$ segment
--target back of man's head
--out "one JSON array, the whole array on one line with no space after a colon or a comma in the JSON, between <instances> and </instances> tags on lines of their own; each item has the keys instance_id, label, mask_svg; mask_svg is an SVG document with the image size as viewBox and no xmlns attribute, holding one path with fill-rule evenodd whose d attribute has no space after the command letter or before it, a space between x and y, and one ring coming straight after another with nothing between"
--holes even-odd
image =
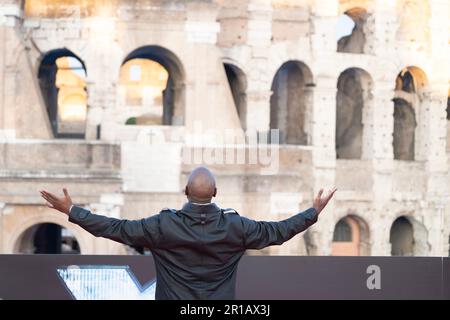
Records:
<instances>
[{"instance_id":1,"label":"back of man's head","mask_svg":"<svg viewBox=\"0 0 450 320\"><path fill-rule=\"evenodd\" d=\"M189 200L189 201L199 203L209 203L213 197L215 197L217 192L215 179L213 174L205 167L198 167L193 170L189 176L187 184L185 189L185 193Z\"/></svg>"}]
</instances>

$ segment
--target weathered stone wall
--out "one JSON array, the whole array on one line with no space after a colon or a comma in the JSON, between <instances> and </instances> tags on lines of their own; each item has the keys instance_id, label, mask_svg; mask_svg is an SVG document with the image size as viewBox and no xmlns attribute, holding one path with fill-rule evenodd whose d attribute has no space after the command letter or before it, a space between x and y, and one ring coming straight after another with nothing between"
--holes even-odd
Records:
<instances>
[{"instance_id":1,"label":"weathered stone wall","mask_svg":"<svg viewBox=\"0 0 450 320\"><path fill-rule=\"evenodd\" d=\"M271 127L271 101L286 90L284 128L295 137L279 149L279 171L261 175L261 165L235 164L209 165L217 175L219 191L216 202L225 207L234 207L240 214L263 220L280 220L311 205L313 194L323 187L338 186L336 197L320 218L319 223L281 247L267 248L261 253L331 255L334 227L341 218L350 215L360 228L361 254L391 255L390 228L398 217L404 216L414 228L415 255L448 255L450 231L449 156L450 127L446 114L449 78L449 3L443 0L334 0L158 1L117 0L113 1L42 1L34 7L28 1L4 0L0 8L0 252L13 252L21 233L35 223L52 222L67 227L78 239L82 253L126 253L124 247L108 241L95 239L44 206L37 191L43 187L57 192L66 185L76 202L107 215L125 218L137 218L156 213L163 207L180 207L185 200L182 191L188 173L196 165L184 162L182 155L196 148L189 134L215 129L221 130L245 128L265 132ZM146 45L161 48L151 54L176 76L177 118L173 126L126 126L123 121L130 116L122 104L119 82L120 67L131 52ZM70 49L85 64L88 101L85 139L74 140L54 139L37 76L42 57L53 49ZM408 95L396 86L397 77L406 68L412 71L417 89L412 106L416 125L412 129L398 119L412 118L398 99L409 101ZM245 103L244 114L238 114L223 63L237 67L246 90L240 95ZM338 43L335 35L338 16L345 13L357 20L354 34ZM273 94L275 76L286 62L302 68L287 81L278 81L279 90ZM357 70L360 75L342 87L338 86L340 76L347 70ZM339 157L341 142L351 148Z\"/></svg>"}]
</instances>

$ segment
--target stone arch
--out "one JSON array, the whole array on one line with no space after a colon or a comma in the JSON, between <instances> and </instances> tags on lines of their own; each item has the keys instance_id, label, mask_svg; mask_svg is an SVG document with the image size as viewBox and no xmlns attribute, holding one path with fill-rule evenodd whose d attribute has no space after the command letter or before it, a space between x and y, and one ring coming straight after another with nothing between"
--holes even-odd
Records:
<instances>
[{"instance_id":1,"label":"stone arch","mask_svg":"<svg viewBox=\"0 0 450 320\"><path fill-rule=\"evenodd\" d=\"M240 120L241 126L244 130L246 129L247 117L247 104L246 97L247 83L247 79L245 74L243 70L236 65L232 63L228 62L223 63L227 78L233 98L236 109Z\"/></svg>"},{"instance_id":2,"label":"stone arch","mask_svg":"<svg viewBox=\"0 0 450 320\"><path fill-rule=\"evenodd\" d=\"M49 223L50 224L55 224L59 225L68 230L72 233L78 242L81 254L85 253L92 252L92 247L88 241L86 232L82 229L69 222L66 217L62 216L61 217L50 214L46 214L42 215L36 216L31 217L24 222L14 228L10 234L8 240L5 244L5 253L14 253L22 237L26 231L36 225Z\"/></svg>"},{"instance_id":3,"label":"stone arch","mask_svg":"<svg viewBox=\"0 0 450 320\"><path fill-rule=\"evenodd\" d=\"M372 92L373 84L372 78L366 70L359 68L349 68L342 72L338 78L336 102L336 155L338 159L358 159L362 158L364 145L365 131L364 125L370 120L366 118L369 113L368 111L372 108L373 100Z\"/></svg>"},{"instance_id":4,"label":"stone arch","mask_svg":"<svg viewBox=\"0 0 450 320\"><path fill-rule=\"evenodd\" d=\"M336 224L333 232L332 255L362 256L370 255L370 233L368 225L360 216L350 214L340 219Z\"/></svg>"},{"instance_id":5,"label":"stone arch","mask_svg":"<svg viewBox=\"0 0 450 320\"><path fill-rule=\"evenodd\" d=\"M339 14L342 14L354 8L359 8L367 10L370 6L371 2L371 0L339 0L339 4L338 11Z\"/></svg>"},{"instance_id":6,"label":"stone arch","mask_svg":"<svg viewBox=\"0 0 450 320\"><path fill-rule=\"evenodd\" d=\"M174 53L167 49L156 45L147 45L136 49L126 56L122 64L121 70L126 66L131 64L129 81L137 83L136 93L141 100L140 104L143 108L136 114L137 118L142 117L142 124L183 125L185 120L185 72L181 61ZM121 81L120 86L122 93L121 105L127 105L126 98L127 92L130 92L130 83ZM150 100L153 91L160 91L153 94L156 98L161 100L161 110L159 112L153 107L158 106ZM156 84L151 83L152 79L156 81L165 71L167 78L162 80L165 84L160 83ZM139 76L138 80L131 79L133 73L132 64L133 60L136 72ZM149 74L153 68L159 74ZM144 99L148 99L150 103L143 103ZM153 62L152 66L146 65Z\"/></svg>"},{"instance_id":7,"label":"stone arch","mask_svg":"<svg viewBox=\"0 0 450 320\"><path fill-rule=\"evenodd\" d=\"M37 254L79 254L81 253L77 239L69 230L58 224L52 223L41 223L32 226L25 230L19 237L14 247L14 253Z\"/></svg>"},{"instance_id":8,"label":"stone arch","mask_svg":"<svg viewBox=\"0 0 450 320\"><path fill-rule=\"evenodd\" d=\"M312 108L312 96L313 78L312 73L308 66L302 62L291 60L284 63L277 71L272 82L270 104L270 129L280 129L280 143L306 145L311 143L311 132L310 127Z\"/></svg>"},{"instance_id":9,"label":"stone arch","mask_svg":"<svg viewBox=\"0 0 450 320\"><path fill-rule=\"evenodd\" d=\"M418 138L423 145L424 143L424 131L423 124L420 123L420 115L424 110L424 104L426 104L426 90L428 86L428 80L424 70L414 66L403 68L397 76L395 83L394 106L393 121L394 119L393 142L393 147L394 159L401 160L415 160L418 153L423 153L421 146L417 144Z\"/></svg>"},{"instance_id":10,"label":"stone arch","mask_svg":"<svg viewBox=\"0 0 450 320\"><path fill-rule=\"evenodd\" d=\"M106 1L98 3L94 0L79 0L61 1L57 2L49 0L24 0L25 5L23 8L25 17L49 18L52 19L73 17L71 18L85 18L94 16L113 16L117 7L117 1Z\"/></svg>"},{"instance_id":11,"label":"stone arch","mask_svg":"<svg viewBox=\"0 0 450 320\"><path fill-rule=\"evenodd\" d=\"M75 54L66 48L52 50L43 55L40 60L37 75L41 92L46 108L53 133L56 138L84 138L86 127L87 105L87 91L86 80L87 72L84 62ZM67 100L66 97L76 95L76 100ZM64 103L67 101L71 103Z\"/></svg>"},{"instance_id":12,"label":"stone arch","mask_svg":"<svg viewBox=\"0 0 450 320\"><path fill-rule=\"evenodd\" d=\"M390 232L389 241L391 245L391 255L396 256L427 256L430 250L430 246L428 242L428 231L424 225L412 216L403 215L396 218L391 225Z\"/></svg>"},{"instance_id":13,"label":"stone arch","mask_svg":"<svg viewBox=\"0 0 450 320\"><path fill-rule=\"evenodd\" d=\"M337 51L345 53L365 53L366 41L366 23L368 16L366 9L359 7L354 7L345 11L339 18L338 23L337 31L339 31L343 28L347 29L351 28L351 30L345 30L347 35L340 37L337 42Z\"/></svg>"}]
</instances>

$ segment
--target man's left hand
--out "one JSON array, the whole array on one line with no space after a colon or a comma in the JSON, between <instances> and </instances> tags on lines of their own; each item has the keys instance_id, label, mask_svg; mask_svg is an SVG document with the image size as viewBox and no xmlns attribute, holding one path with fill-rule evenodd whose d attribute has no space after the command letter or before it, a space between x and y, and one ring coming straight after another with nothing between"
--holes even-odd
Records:
<instances>
[{"instance_id":1,"label":"man's left hand","mask_svg":"<svg viewBox=\"0 0 450 320\"><path fill-rule=\"evenodd\" d=\"M323 195L323 189L320 189L320 190L314 200L313 206L317 213L318 215L328 203L333 196L337 189L338 188L334 188L334 189L328 191L328 193L325 197L321 196Z\"/></svg>"}]
</instances>

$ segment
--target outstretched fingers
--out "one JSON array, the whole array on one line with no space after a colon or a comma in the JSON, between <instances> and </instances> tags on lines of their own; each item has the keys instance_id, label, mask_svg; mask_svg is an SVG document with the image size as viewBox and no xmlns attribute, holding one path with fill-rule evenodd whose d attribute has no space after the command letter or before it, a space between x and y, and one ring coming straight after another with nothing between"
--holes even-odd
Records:
<instances>
[{"instance_id":1,"label":"outstretched fingers","mask_svg":"<svg viewBox=\"0 0 450 320\"><path fill-rule=\"evenodd\" d=\"M336 187L334 188L328 192L328 194L326 198L327 203L333 196L337 189Z\"/></svg>"},{"instance_id":2,"label":"outstretched fingers","mask_svg":"<svg viewBox=\"0 0 450 320\"><path fill-rule=\"evenodd\" d=\"M54 201L59 201L59 198L53 194L44 190L45 191L42 191L48 198Z\"/></svg>"},{"instance_id":3,"label":"outstretched fingers","mask_svg":"<svg viewBox=\"0 0 450 320\"><path fill-rule=\"evenodd\" d=\"M52 194L45 191L41 191L41 195L44 199L52 204L56 203L58 200L58 198L53 195Z\"/></svg>"},{"instance_id":4,"label":"outstretched fingers","mask_svg":"<svg viewBox=\"0 0 450 320\"><path fill-rule=\"evenodd\" d=\"M43 190L42 189L41 194L49 198L53 198L56 199L56 196L47 191Z\"/></svg>"},{"instance_id":5,"label":"outstretched fingers","mask_svg":"<svg viewBox=\"0 0 450 320\"><path fill-rule=\"evenodd\" d=\"M42 199L43 197L47 202L51 202L50 198L45 194L41 192Z\"/></svg>"},{"instance_id":6,"label":"outstretched fingers","mask_svg":"<svg viewBox=\"0 0 450 320\"><path fill-rule=\"evenodd\" d=\"M49 198L45 192L44 191L40 191L41 196L46 200L50 199Z\"/></svg>"},{"instance_id":7,"label":"outstretched fingers","mask_svg":"<svg viewBox=\"0 0 450 320\"><path fill-rule=\"evenodd\" d=\"M324 192L323 188L321 188L318 193L316 199L320 199L319 200L322 198L323 190Z\"/></svg>"},{"instance_id":8,"label":"outstretched fingers","mask_svg":"<svg viewBox=\"0 0 450 320\"><path fill-rule=\"evenodd\" d=\"M70 196L66 188L63 188L63 192L66 198L70 198Z\"/></svg>"}]
</instances>

